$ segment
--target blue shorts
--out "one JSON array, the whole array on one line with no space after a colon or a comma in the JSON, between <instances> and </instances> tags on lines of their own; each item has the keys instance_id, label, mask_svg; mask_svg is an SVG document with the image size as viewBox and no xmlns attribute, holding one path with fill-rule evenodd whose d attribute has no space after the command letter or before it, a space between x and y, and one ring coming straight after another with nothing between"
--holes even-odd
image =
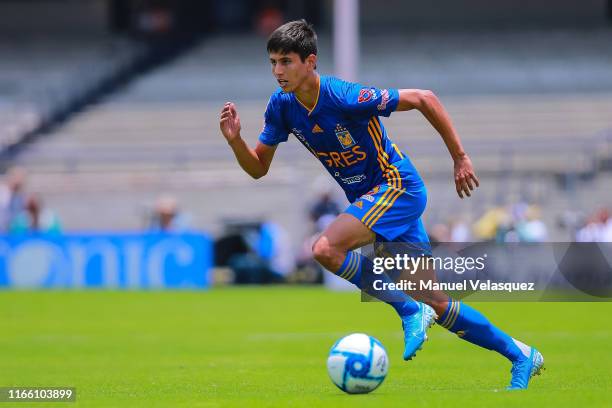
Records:
<instances>
[{"instance_id":1,"label":"blue shorts","mask_svg":"<svg viewBox=\"0 0 612 408\"><path fill-rule=\"evenodd\" d=\"M353 202L345 211L358 219L367 227L377 234L376 241L399 242L406 243L428 255L432 254L428 236L421 219L426 206L427 194L425 186L420 176L409 159L406 157L400 161L393 163L399 172L401 179L397 179L390 183L380 184Z\"/></svg>"}]
</instances>

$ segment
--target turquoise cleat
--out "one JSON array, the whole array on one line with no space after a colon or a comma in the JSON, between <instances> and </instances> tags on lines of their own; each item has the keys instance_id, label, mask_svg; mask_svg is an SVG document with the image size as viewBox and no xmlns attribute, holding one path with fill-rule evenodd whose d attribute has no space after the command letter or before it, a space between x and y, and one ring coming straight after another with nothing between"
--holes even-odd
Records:
<instances>
[{"instance_id":1,"label":"turquoise cleat","mask_svg":"<svg viewBox=\"0 0 612 408\"><path fill-rule=\"evenodd\" d=\"M514 390L527 389L530 379L535 375L540 375L542 370L544 370L544 359L542 355L539 351L532 347L531 349L530 356L521 360L514 362L511 370L512 378L510 384L506 389L509 390Z\"/></svg>"},{"instance_id":2,"label":"turquoise cleat","mask_svg":"<svg viewBox=\"0 0 612 408\"><path fill-rule=\"evenodd\" d=\"M404 332L405 349L403 356L404 360L411 360L419 349L421 349L424 342L427 338L426 330L435 323L436 315L434 309L423 303L419 302L419 310L413 314L402 318L402 325Z\"/></svg>"}]
</instances>

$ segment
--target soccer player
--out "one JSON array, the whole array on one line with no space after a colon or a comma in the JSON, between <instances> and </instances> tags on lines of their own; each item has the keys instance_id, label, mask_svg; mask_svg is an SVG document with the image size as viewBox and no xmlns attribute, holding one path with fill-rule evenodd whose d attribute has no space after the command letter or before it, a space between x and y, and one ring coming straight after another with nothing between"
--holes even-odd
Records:
<instances>
[{"instance_id":1,"label":"soccer player","mask_svg":"<svg viewBox=\"0 0 612 408\"><path fill-rule=\"evenodd\" d=\"M353 250L378 241L392 241L413 245L426 255L431 255L430 244L421 219L427 201L424 183L409 159L389 138L380 117L389 116L392 112L418 109L441 136L453 159L456 190L459 197L469 196L479 183L470 160L464 149L447 113L437 97L430 91L415 89L380 89L343 81L334 77L317 74L317 38L313 28L304 20L288 22L275 30L268 39L267 46L272 72L280 87L270 98L265 114L265 124L255 148L249 147L241 136L241 124L235 105L229 101L224 105L220 118L220 129L244 171L256 179L267 174L279 143L287 141L289 132L293 134L326 169L343 189L351 205L330 224L313 245L313 256L323 267L363 289L362 271L372 271L372 260ZM537 350L514 339L496 327L475 309L438 291L427 292L420 303L403 292L389 290L380 298L393 307L401 318L405 341L404 359L411 359L427 338L426 331L435 321L464 340L502 354L512 362L510 389L527 389L530 378L541 370L544 358ZM379 278L390 280L385 274Z\"/></svg>"}]
</instances>

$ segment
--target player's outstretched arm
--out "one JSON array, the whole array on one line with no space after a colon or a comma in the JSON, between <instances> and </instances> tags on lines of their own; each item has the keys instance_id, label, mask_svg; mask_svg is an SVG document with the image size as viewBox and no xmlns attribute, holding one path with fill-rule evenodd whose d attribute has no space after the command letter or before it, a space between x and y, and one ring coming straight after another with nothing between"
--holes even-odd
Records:
<instances>
[{"instance_id":1,"label":"player's outstretched arm","mask_svg":"<svg viewBox=\"0 0 612 408\"><path fill-rule=\"evenodd\" d=\"M244 171L254 178L257 179L264 176L269 169L277 146L267 146L259 141L255 149L250 148L242 138L240 134L241 128L240 119L234 104L230 102L226 102L222 110L220 118L220 130L235 154L238 162Z\"/></svg>"},{"instance_id":2,"label":"player's outstretched arm","mask_svg":"<svg viewBox=\"0 0 612 408\"><path fill-rule=\"evenodd\" d=\"M405 111L416 109L421 112L442 137L454 162L454 175L457 193L461 199L466 195L469 197L474 189L479 186L479 181L475 174L471 160L464 150L459 137L452 124L450 117L441 103L435 94L429 90L409 89L401 89L399 92L399 102L396 111Z\"/></svg>"}]
</instances>

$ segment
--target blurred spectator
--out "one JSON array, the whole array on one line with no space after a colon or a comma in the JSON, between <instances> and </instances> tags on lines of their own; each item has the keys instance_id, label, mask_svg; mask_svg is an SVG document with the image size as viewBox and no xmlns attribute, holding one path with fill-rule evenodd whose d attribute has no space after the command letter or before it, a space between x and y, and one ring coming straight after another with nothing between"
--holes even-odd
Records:
<instances>
[{"instance_id":1,"label":"blurred spectator","mask_svg":"<svg viewBox=\"0 0 612 408\"><path fill-rule=\"evenodd\" d=\"M546 242L549 238L548 229L545 223L540 219L540 209L536 206L528 204L524 202L520 202L515 204L504 207L496 207L489 210L484 214L474 223L473 228L476 240L493 240L500 243L509 242Z\"/></svg>"},{"instance_id":2,"label":"blurred spectator","mask_svg":"<svg viewBox=\"0 0 612 408\"><path fill-rule=\"evenodd\" d=\"M284 282L290 274L294 273L295 265L294 254L289 236L282 226L270 221L227 221L224 234L215 243L215 266L229 266L234 271L234 282L238 284L260 284Z\"/></svg>"},{"instance_id":3,"label":"blurred spectator","mask_svg":"<svg viewBox=\"0 0 612 408\"><path fill-rule=\"evenodd\" d=\"M603 229L600 242L612 242L612 218L608 218L603 228Z\"/></svg>"},{"instance_id":4,"label":"blurred spectator","mask_svg":"<svg viewBox=\"0 0 612 408\"><path fill-rule=\"evenodd\" d=\"M139 31L145 34L154 35L161 35L169 33L174 27L174 16L168 1L158 0L141 0L138 6L139 10L138 12L137 25Z\"/></svg>"},{"instance_id":5,"label":"blurred spectator","mask_svg":"<svg viewBox=\"0 0 612 408\"><path fill-rule=\"evenodd\" d=\"M440 223L434 224L432 228L428 232L431 241L437 243L460 242L469 242L472 240L471 231L471 226L462 218L457 217L445 223Z\"/></svg>"},{"instance_id":6,"label":"blurred spectator","mask_svg":"<svg viewBox=\"0 0 612 408\"><path fill-rule=\"evenodd\" d=\"M471 232L470 231L470 227L466 221L462 219L458 218L450 222L450 242L468 242L472 240Z\"/></svg>"},{"instance_id":7,"label":"blurred spectator","mask_svg":"<svg viewBox=\"0 0 612 408\"><path fill-rule=\"evenodd\" d=\"M612 220L610 218L608 209L602 208L586 220L583 227L578 230L576 234L576 241L581 242L612 242Z\"/></svg>"},{"instance_id":8,"label":"blurred spectator","mask_svg":"<svg viewBox=\"0 0 612 408\"><path fill-rule=\"evenodd\" d=\"M161 196L156 202L149 226L150 231L154 232L175 233L186 232L190 227L190 218L187 214L183 213L179 210L176 198L169 196Z\"/></svg>"},{"instance_id":9,"label":"blurred spectator","mask_svg":"<svg viewBox=\"0 0 612 408\"><path fill-rule=\"evenodd\" d=\"M284 23L284 18L283 14L279 8L272 5L267 5L262 8L257 15L256 20L256 29L257 33L263 36L268 36L277 28Z\"/></svg>"},{"instance_id":10,"label":"blurred spectator","mask_svg":"<svg viewBox=\"0 0 612 408\"><path fill-rule=\"evenodd\" d=\"M295 259L289 236L285 229L281 225L268 221L261 224L258 252L261 257L268 262L268 266L273 273L285 278L295 270Z\"/></svg>"},{"instance_id":11,"label":"blurred spectator","mask_svg":"<svg viewBox=\"0 0 612 408\"><path fill-rule=\"evenodd\" d=\"M449 226L444 223L437 223L432 226L428 233L431 243L444 243L449 242L451 237L450 232Z\"/></svg>"},{"instance_id":12,"label":"blurred spectator","mask_svg":"<svg viewBox=\"0 0 612 408\"><path fill-rule=\"evenodd\" d=\"M303 241L297 255L296 264L299 277L304 281L316 283L321 283L323 280L324 269L314 260L312 252L312 245L322 231L332 222L333 222L340 212L340 206L337 201L333 198L332 192L326 189L321 192L309 211L309 217L312 224L312 229Z\"/></svg>"},{"instance_id":13,"label":"blurred spectator","mask_svg":"<svg viewBox=\"0 0 612 408\"><path fill-rule=\"evenodd\" d=\"M524 213L524 218L517 222L517 226L516 226L520 242L546 242L548 239L548 231L546 226L540 218L540 211L538 207L534 206L529 206Z\"/></svg>"},{"instance_id":14,"label":"blurred spectator","mask_svg":"<svg viewBox=\"0 0 612 408\"><path fill-rule=\"evenodd\" d=\"M18 167L12 167L6 173L4 182L0 186L0 232L7 232L13 221L25 208L25 198L24 187L27 175L25 169Z\"/></svg>"},{"instance_id":15,"label":"blurred spectator","mask_svg":"<svg viewBox=\"0 0 612 408\"><path fill-rule=\"evenodd\" d=\"M310 209L310 218L314 225L316 232L320 232L325 229L325 228L340 212L340 207L336 201L333 198L331 192L323 192Z\"/></svg>"},{"instance_id":16,"label":"blurred spectator","mask_svg":"<svg viewBox=\"0 0 612 408\"><path fill-rule=\"evenodd\" d=\"M15 235L32 233L53 234L61 234L61 225L59 219L54 212L44 207L42 200L37 194L31 194L26 199L24 208L12 221L10 225L9 232Z\"/></svg>"},{"instance_id":17,"label":"blurred spectator","mask_svg":"<svg viewBox=\"0 0 612 408\"><path fill-rule=\"evenodd\" d=\"M496 240L503 230L507 229L510 223L510 219L506 209L502 207L495 207L485 212L473 225L474 236L479 240Z\"/></svg>"}]
</instances>

